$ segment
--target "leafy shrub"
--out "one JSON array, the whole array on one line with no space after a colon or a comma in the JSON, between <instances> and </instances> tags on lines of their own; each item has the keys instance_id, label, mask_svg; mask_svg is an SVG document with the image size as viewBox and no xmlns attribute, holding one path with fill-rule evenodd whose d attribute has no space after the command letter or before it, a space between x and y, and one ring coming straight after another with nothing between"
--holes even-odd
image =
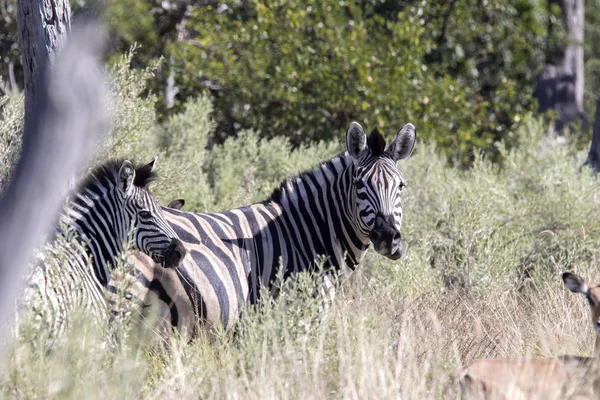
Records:
<instances>
[{"instance_id":1,"label":"leafy shrub","mask_svg":"<svg viewBox=\"0 0 600 400\"><path fill-rule=\"evenodd\" d=\"M187 22L185 32L167 46L167 52L174 57L175 78L182 98L192 97L200 90L213 92L219 139L246 129L254 129L267 139L283 135L294 145L332 139L355 118L369 127L397 126L409 121L417 125L422 136L437 142L441 150L460 161L470 161L473 147L495 152L493 143L513 130L536 107L530 96L533 79L542 60L545 43L546 9L543 2L496 2L488 7L475 7L468 1L432 4L415 2L393 4L355 0L342 2L337 0L300 2L288 0L271 0L259 2L225 1L219 7L197 6Z\"/></svg>"},{"instance_id":2,"label":"leafy shrub","mask_svg":"<svg viewBox=\"0 0 600 400\"><path fill-rule=\"evenodd\" d=\"M304 146L294 149L286 138L263 139L254 131L245 131L235 138L230 138L221 146L215 146L211 154L210 170L209 174L215 197L220 203L220 207L231 208L244 203L248 204L254 202L266 199L273 190L286 178L301 171L308 169L340 152L341 148L339 142L319 143L312 146Z\"/></svg>"},{"instance_id":3,"label":"leafy shrub","mask_svg":"<svg viewBox=\"0 0 600 400\"><path fill-rule=\"evenodd\" d=\"M212 111L212 104L204 95L197 99L189 102L182 113L171 117L162 135L162 145L166 148L165 155L167 165L177 166L181 178L177 183L177 195L185 198L188 209L201 211L209 209L213 202L214 196L209 186L206 169L210 159L206 149L208 145L210 135L215 127L210 115Z\"/></svg>"},{"instance_id":4,"label":"leafy shrub","mask_svg":"<svg viewBox=\"0 0 600 400\"><path fill-rule=\"evenodd\" d=\"M135 162L150 162L154 157L158 157L157 168L161 181L160 185L152 185L152 191L164 205L174 199L183 196L194 209L202 208L202 204L210 204L210 196L203 171L205 164L205 151L210 133L213 129L213 123L209 116L212 110L211 102L203 97L190 101L182 113L174 116L164 125L157 124L157 118L154 108L156 96L144 94L147 81L154 71L154 66L141 71L128 68L136 48L133 48L129 54L116 61L110 71L111 81L111 95L110 110L113 123L110 136L105 140L96 157L95 163L109 157L133 158Z\"/></svg>"}]
</instances>

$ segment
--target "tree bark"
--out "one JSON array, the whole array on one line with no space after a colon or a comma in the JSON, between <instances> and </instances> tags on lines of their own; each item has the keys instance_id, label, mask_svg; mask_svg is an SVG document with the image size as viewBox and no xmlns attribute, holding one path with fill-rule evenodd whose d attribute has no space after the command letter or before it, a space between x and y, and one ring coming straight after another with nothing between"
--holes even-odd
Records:
<instances>
[{"instance_id":1,"label":"tree bark","mask_svg":"<svg viewBox=\"0 0 600 400\"><path fill-rule=\"evenodd\" d=\"M70 33L71 27L71 10L69 0L18 0L17 23L21 47L24 78L25 103L24 124L26 130L34 110L34 99L38 96L39 86L43 73L53 66L56 56L65 40Z\"/></svg>"},{"instance_id":2,"label":"tree bark","mask_svg":"<svg viewBox=\"0 0 600 400\"><path fill-rule=\"evenodd\" d=\"M104 41L104 34L97 24L88 24L79 29L75 28L75 33L69 40L66 46L58 55L54 68L50 71L38 70L39 78L35 96L31 100L30 119L24 130L22 152L13 177L0 201L0 281L4 284L0 294L0 334L6 332L6 325L13 308L15 296L21 287L22 275L32 255L33 249L40 244L41 238L55 226L62 201L61 194L66 192L68 178L86 165L100 137L107 131L105 97L106 84L99 59Z\"/></svg>"},{"instance_id":3,"label":"tree bark","mask_svg":"<svg viewBox=\"0 0 600 400\"><path fill-rule=\"evenodd\" d=\"M566 73L574 76L575 94L574 92L577 109L583 112L584 71L584 51L583 47L584 35L584 0L561 0L557 2L563 12L563 20L567 28L568 36L568 41L563 60L563 68Z\"/></svg>"},{"instance_id":4,"label":"tree bark","mask_svg":"<svg viewBox=\"0 0 600 400\"><path fill-rule=\"evenodd\" d=\"M573 121L580 121L583 125L587 125L588 120L583 107L584 77L584 52L583 48L584 32L584 0L549 0L549 3L555 3L562 9L563 21L568 34L568 42L562 53L559 65L546 64L538 79L534 95L538 100L540 113L551 109L555 110L559 116L556 125L557 130L561 130Z\"/></svg>"},{"instance_id":5,"label":"tree bark","mask_svg":"<svg viewBox=\"0 0 600 400\"><path fill-rule=\"evenodd\" d=\"M600 99L596 99L596 111L594 124L593 129L592 140L590 149L587 160L584 165L590 166L596 173L600 172Z\"/></svg>"}]
</instances>

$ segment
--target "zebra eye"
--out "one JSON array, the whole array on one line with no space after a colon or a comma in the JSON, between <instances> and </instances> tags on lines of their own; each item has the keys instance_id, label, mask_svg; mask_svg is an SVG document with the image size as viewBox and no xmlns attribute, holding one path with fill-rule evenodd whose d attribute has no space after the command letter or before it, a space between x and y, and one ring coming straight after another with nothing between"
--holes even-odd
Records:
<instances>
[{"instance_id":1,"label":"zebra eye","mask_svg":"<svg viewBox=\"0 0 600 400\"><path fill-rule=\"evenodd\" d=\"M355 186L359 189L364 187L365 186L363 181L362 180L362 179L355 177L353 180Z\"/></svg>"},{"instance_id":2,"label":"zebra eye","mask_svg":"<svg viewBox=\"0 0 600 400\"><path fill-rule=\"evenodd\" d=\"M405 188L407 186L405 182L403 181L402 180L399 184L399 190L401 190Z\"/></svg>"},{"instance_id":3,"label":"zebra eye","mask_svg":"<svg viewBox=\"0 0 600 400\"><path fill-rule=\"evenodd\" d=\"M143 210L138 213L140 217L146 219L150 219L151 217L151 213L148 211Z\"/></svg>"}]
</instances>

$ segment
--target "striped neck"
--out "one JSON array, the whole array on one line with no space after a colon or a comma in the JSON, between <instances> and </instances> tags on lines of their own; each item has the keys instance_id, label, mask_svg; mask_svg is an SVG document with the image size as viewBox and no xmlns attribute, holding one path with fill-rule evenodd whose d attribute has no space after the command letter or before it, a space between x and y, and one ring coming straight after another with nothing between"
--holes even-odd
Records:
<instances>
[{"instance_id":1,"label":"striped neck","mask_svg":"<svg viewBox=\"0 0 600 400\"><path fill-rule=\"evenodd\" d=\"M92 257L93 268L97 278L102 285L106 286L110 278L109 268L115 266L117 257L123 251L123 244L127 239L129 228L123 205L125 200L122 194L117 188L116 181L106 180L91 182L84 188L77 193L73 194L68 204L65 217L67 224L77 232L79 240L85 244L88 252Z\"/></svg>"},{"instance_id":2,"label":"striped neck","mask_svg":"<svg viewBox=\"0 0 600 400\"><path fill-rule=\"evenodd\" d=\"M363 259L370 242L367 234L361 231L356 208L356 194L352 184L354 165L351 157L345 153L320 164L312 170L287 180L273 193L270 200L283 208L283 213L301 231L305 227L316 227L317 229L306 228L310 232L298 235L305 243L298 247L304 250L303 258L310 265L314 265L315 261L321 261L337 269L348 267L353 270Z\"/></svg>"}]
</instances>

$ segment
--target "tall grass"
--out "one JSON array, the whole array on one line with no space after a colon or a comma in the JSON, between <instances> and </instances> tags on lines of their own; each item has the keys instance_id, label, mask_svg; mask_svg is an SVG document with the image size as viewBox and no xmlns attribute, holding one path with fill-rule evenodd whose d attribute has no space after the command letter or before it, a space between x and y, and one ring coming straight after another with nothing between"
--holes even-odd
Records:
<instances>
[{"instance_id":1,"label":"tall grass","mask_svg":"<svg viewBox=\"0 0 600 400\"><path fill-rule=\"evenodd\" d=\"M305 276L297 280L295 288L255 309L245 310L235 334L201 337L191 344L176 336L159 338L141 324L125 320L104 330L90 323L84 315L74 316L72 331L48 353L26 340L12 340L0 379L0 393L7 398L296 398L457 398L458 391L450 376L456 368L482 357L515 356L592 355L593 331L585 299L564 289L559 273L570 270L600 284L599 252L600 234L600 198L596 180L588 170L579 168L586 156L568 143L560 143L548 136L542 122L533 122L516 133L521 144L509 153L502 148L503 164L498 167L480 156L469 170L451 166L431 144L419 143L415 155L399 165L408 183L403 197L405 214L402 234L409 245L404 259L391 262L370 251L361 270L344 282L325 320L318 315L318 301L311 296L317 283ZM152 101L128 100L128 79L115 79L115 91L123 93L115 104L116 128L128 131L123 140L106 144L107 153L145 157L160 153L159 170L163 173L154 190L163 202L184 196L190 210L204 211L224 209L262 199L286 176L307 168L341 150L340 142L292 150L285 140L260 141L255 133L247 132L207 151L212 127L210 103L201 98L187 105L186 110L161 126L152 122ZM20 338L43 336L45 332L27 332L26 324L19 329ZM15 109L4 115L19 115Z\"/></svg>"}]
</instances>

